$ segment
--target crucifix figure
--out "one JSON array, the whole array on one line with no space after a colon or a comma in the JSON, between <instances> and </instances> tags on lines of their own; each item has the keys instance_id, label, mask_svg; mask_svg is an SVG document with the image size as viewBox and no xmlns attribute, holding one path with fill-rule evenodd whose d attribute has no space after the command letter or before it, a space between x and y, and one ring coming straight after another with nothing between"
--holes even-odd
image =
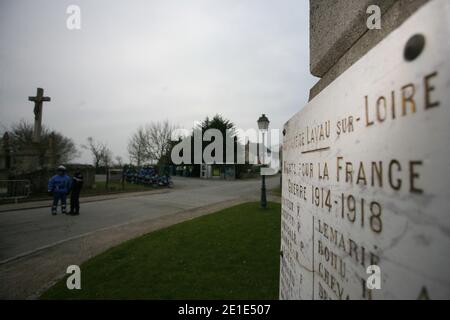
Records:
<instances>
[{"instance_id":1,"label":"crucifix figure","mask_svg":"<svg viewBox=\"0 0 450 320\"><path fill-rule=\"evenodd\" d=\"M35 120L33 134L33 142L37 142L36 143L40 142L42 126L42 110L43 102L51 101L51 97L45 97L44 94L44 90L41 88L37 88L37 93L35 97L28 97L29 101L31 101L35 103L34 110Z\"/></svg>"}]
</instances>

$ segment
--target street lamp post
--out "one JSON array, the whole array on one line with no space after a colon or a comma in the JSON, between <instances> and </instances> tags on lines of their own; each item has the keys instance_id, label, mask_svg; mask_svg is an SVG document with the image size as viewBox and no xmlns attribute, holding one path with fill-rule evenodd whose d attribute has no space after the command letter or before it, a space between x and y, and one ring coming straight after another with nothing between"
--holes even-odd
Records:
<instances>
[{"instance_id":1,"label":"street lamp post","mask_svg":"<svg viewBox=\"0 0 450 320\"><path fill-rule=\"evenodd\" d=\"M262 132L262 152L263 158L262 167L266 166L265 165L265 134L268 130L269 125L270 121L269 120L264 113L257 121L259 130ZM263 209L267 208L266 186L265 183L265 175L261 174L262 178L261 197L261 201L260 205Z\"/></svg>"}]
</instances>

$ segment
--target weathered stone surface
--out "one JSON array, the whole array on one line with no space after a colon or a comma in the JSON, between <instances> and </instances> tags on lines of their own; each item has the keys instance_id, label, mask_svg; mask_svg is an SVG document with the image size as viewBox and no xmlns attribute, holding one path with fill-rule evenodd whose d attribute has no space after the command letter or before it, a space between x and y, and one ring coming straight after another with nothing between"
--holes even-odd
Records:
<instances>
[{"instance_id":1,"label":"weathered stone surface","mask_svg":"<svg viewBox=\"0 0 450 320\"><path fill-rule=\"evenodd\" d=\"M349 47L350 40L356 37L354 29L348 35L340 33L346 31L343 29L337 29L332 32L328 32L329 29L325 29L328 33L321 34L316 30L324 27L330 29L335 22L335 18L331 18L327 26L320 25L322 22L314 22L319 19L311 20L311 73L322 78L314 86L310 91L310 100L313 98L353 64L389 34L403 23L408 17L429 0L396 0L382 16L382 29L378 30L372 30L364 29L355 42L352 42ZM359 26L363 25L365 27L365 20L361 21L361 17L355 23ZM371 2L369 1L357 1L357 5L361 6L361 3ZM362 7L359 10L364 12L364 19L366 19L365 11ZM383 8L387 8L390 3L385 3ZM318 67L320 62L323 67ZM322 10L320 6L316 10ZM356 30L362 31L360 27ZM334 41L335 47L331 45ZM313 15L318 16L319 12ZM316 71L322 68L321 72ZM335 46L339 43L339 48ZM348 1L349 5L352 1Z\"/></svg>"},{"instance_id":2,"label":"weathered stone surface","mask_svg":"<svg viewBox=\"0 0 450 320\"><path fill-rule=\"evenodd\" d=\"M286 123L283 144L282 229L280 298L288 299L450 299L450 275L447 270L450 263L450 180L448 176L450 169L450 128L448 124L450 96L450 23L448 19L450 4L449 0L434 0L425 5L345 72L298 113ZM418 33L425 37L425 48L414 61L407 61L404 56L405 44ZM367 286L369 264L380 267L380 289L370 289Z\"/></svg>"},{"instance_id":3,"label":"weathered stone surface","mask_svg":"<svg viewBox=\"0 0 450 320\"><path fill-rule=\"evenodd\" d=\"M315 76L322 77L353 44L368 30L366 24L367 15L366 10L369 5L378 5L383 13L397 0L310 0L310 65L311 73Z\"/></svg>"}]
</instances>

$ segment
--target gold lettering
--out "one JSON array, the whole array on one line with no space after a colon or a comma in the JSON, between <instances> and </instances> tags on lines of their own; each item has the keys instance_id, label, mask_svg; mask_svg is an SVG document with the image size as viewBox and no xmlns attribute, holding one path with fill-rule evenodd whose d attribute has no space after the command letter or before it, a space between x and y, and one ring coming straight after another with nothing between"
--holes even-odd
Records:
<instances>
[{"instance_id":1,"label":"gold lettering","mask_svg":"<svg viewBox=\"0 0 450 320\"><path fill-rule=\"evenodd\" d=\"M393 166L396 165L397 167L397 171L401 171L401 166L399 162L400 161L394 160L391 161L389 165L388 175L389 181L390 186L395 190L399 190L401 187L402 183L401 179L397 179L395 184L393 180L393 175L392 170L393 172Z\"/></svg>"},{"instance_id":2,"label":"gold lettering","mask_svg":"<svg viewBox=\"0 0 450 320\"><path fill-rule=\"evenodd\" d=\"M412 113L416 113L416 104L414 99L415 91L415 87L413 83L406 85L401 88L402 92L402 114L404 117L407 113L406 108L407 110L407 102L408 104L409 102ZM407 96L408 87L410 90L410 94L408 95Z\"/></svg>"},{"instance_id":3,"label":"gold lettering","mask_svg":"<svg viewBox=\"0 0 450 320\"><path fill-rule=\"evenodd\" d=\"M420 177L418 173L415 170L415 166L422 166L424 162L420 161L410 161L410 167L409 165L410 173L410 192L413 193L419 193L419 194L423 193L423 190L419 188L417 188L414 181Z\"/></svg>"},{"instance_id":4,"label":"gold lettering","mask_svg":"<svg viewBox=\"0 0 450 320\"><path fill-rule=\"evenodd\" d=\"M378 98L376 106L377 115L377 119L379 122L383 122L386 118L387 111L386 98L383 96L382 96ZM384 106L383 107L383 112L380 112L380 105Z\"/></svg>"},{"instance_id":5,"label":"gold lettering","mask_svg":"<svg viewBox=\"0 0 450 320\"><path fill-rule=\"evenodd\" d=\"M377 162L372 162L372 166L371 167L372 171L371 184L373 186L375 186L375 177L377 177L379 183L379 187L382 187L383 185L382 180L383 182L382 175L382 161L379 161L377 166Z\"/></svg>"},{"instance_id":6,"label":"gold lettering","mask_svg":"<svg viewBox=\"0 0 450 320\"><path fill-rule=\"evenodd\" d=\"M368 96L365 96L365 115L366 123L366 127L368 127L374 124L374 122L369 120L369 109L368 100Z\"/></svg>"},{"instance_id":7,"label":"gold lettering","mask_svg":"<svg viewBox=\"0 0 450 320\"><path fill-rule=\"evenodd\" d=\"M433 73L426 76L425 76L424 80L425 94L425 109L427 109L439 106L440 104L440 102L439 101L431 102L430 95L431 92L434 91L435 87L431 85L430 86L429 80L437 76L438 74L437 72L433 72Z\"/></svg>"},{"instance_id":8,"label":"gold lettering","mask_svg":"<svg viewBox=\"0 0 450 320\"><path fill-rule=\"evenodd\" d=\"M367 181L366 176L364 169L363 163L361 161L360 163L356 184L358 184L361 180L364 185L367 185Z\"/></svg>"}]
</instances>

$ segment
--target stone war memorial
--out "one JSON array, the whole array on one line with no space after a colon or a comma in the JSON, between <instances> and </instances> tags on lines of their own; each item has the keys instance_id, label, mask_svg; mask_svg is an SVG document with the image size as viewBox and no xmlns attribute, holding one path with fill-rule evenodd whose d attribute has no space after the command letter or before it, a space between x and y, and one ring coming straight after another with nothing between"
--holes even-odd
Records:
<instances>
[{"instance_id":1,"label":"stone war memorial","mask_svg":"<svg viewBox=\"0 0 450 320\"><path fill-rule=\"evenodd\" d=\"M311 0L311 73L322 78L311 91L311 101L286 123L283 132L282 214L280 272L280 299L450 299L450 146L450 20L450 2L445 0L421 1L374 1L382 10L381 30L368 30L365 21L368 1L347 1L327 6L328 1ZM333 21L355 12L363 13L347 19L345 24L340 23L330 32Z\"/></svg>"}]
</instances>

